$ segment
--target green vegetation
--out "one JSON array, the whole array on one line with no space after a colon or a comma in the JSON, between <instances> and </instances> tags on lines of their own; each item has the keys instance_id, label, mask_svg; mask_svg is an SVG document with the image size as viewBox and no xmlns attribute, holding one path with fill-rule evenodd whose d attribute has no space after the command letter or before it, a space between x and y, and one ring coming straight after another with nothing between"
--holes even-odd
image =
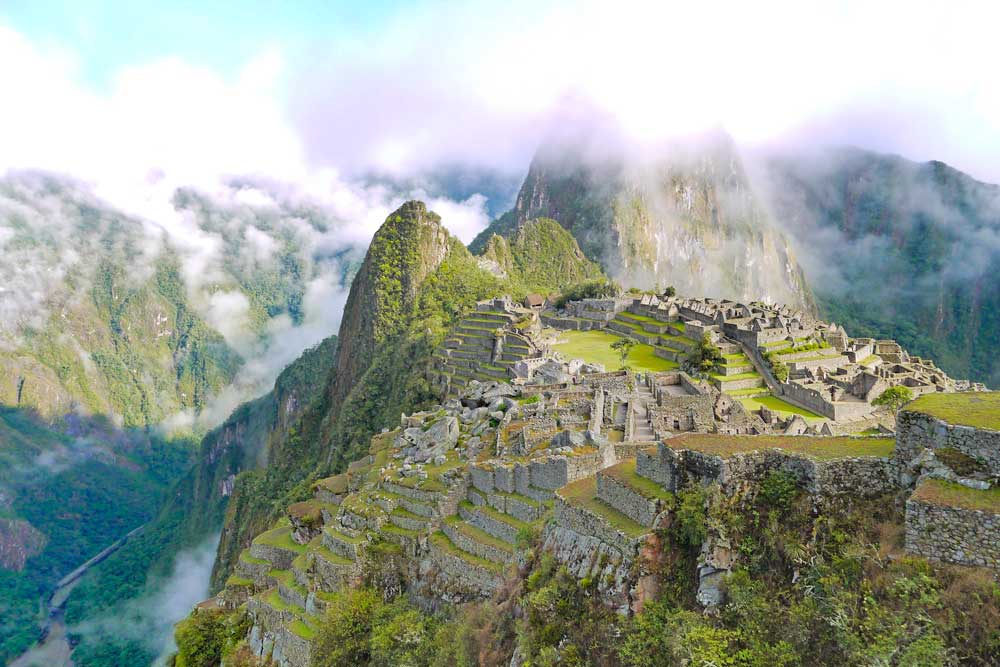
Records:
<instances>
[{"instance_id":1,"label":"green vegetation","mask_svg":"<svg viewBox=\"0 0 1000 667\"><path fill-rule=\"evenodd\" d=\"M622 290L621 286L613 281L609 280L593 280L585 282L577 283L569 286L564 289L554 304L556 308L563 308L569 301L575 301L587 298L609 298L620 294Z\"/></svg>"},{"instance_id":2,"label":"green vegetation","mask_svg":"<svg viewBox=\"0 0 1000 667\"><path fill-rule=\"evenodd\" d=\"M590 330L592 331L561 331L558 336L566 341L554 345L553 349L560 352L569 358L579 358L589 363L602 364L607 370L617 366L617 356L610 348L611 344L623 338L606 331ZM647 371L657 372L671 370L677 368L677 363L657 356L652 346L639 343L633 348L627 358L628 366L633 370L642 372Z\"/></svg>"},{"instance_id":3,"label":"green vegetation","mask_svg":"<svg viewBox=\"0 0 1000 667\"><path fill-rule=\"evenodd\" d=\"M889 388L884 391L876 398L872 402L873 405L880 406L885 406L891 408L893 412L897 411L906 403L913 399L913 392L907 387L902 385L898 385Z\"/></svg>"},{"instance_id":4,"label":"green vegetation","mask_svg":"<svg viewBox=\"0 0 1000 667\"><path fill-rule=\"evenodd\" d=\"M541 218L524 222L509 240L499 235L491 236L481 256L497 263L507 274L508 280L519 285L524 292L548 292L553 286L574 284L595 286L603 284L603 273L599 266L586 258L572 235L551 219Z\"/></svg>"},{"instance_id":5,"label":"green vegetation","mask_svg":"<svg viewBox=\"0 0 1000 667\"><path fill-rule=\"evenodd\" d=\"M719 349L711 340L707 332L685 359L683 366L686 371L695 375L702 376L716 371L726 363Z\"/></svg>"},{"instance_id":6,"label":"green vegetation","mask_svg":"<svg viewBox=\"0 0 1000 667\"><path fill-rule=\"evenodd\" d=\"M153 518L175 479L189 465L193 444L186 440L169 440L145 431L118 431L106 419L77 417L70 422L51 425L41 421L30 411L0 406L0 483L11 501L4 513L6 517L24 520L45 536L46 542L39 553L30 554L23 571L0 570L0 663L30 647L38 637L38 599L51 591L57 580L133 529ZM66 434L71 428L75 438Z\"/></svg>"},{"instance_id":7,"label":"green vegetation","mask_svg":"<svg viewBox=\"0 0 1000 667\"><path fill-rule=\"evenodd\" d=\"M1000 430L1000 392L973 392L969 393L933 393L921 395L906 406L906 410L920 412L953 424L996 430Z\"/></svg>"},{"instance_id":8,"label":"green vegetation","mask_svg":"<svg viewBox=\"0 0 1000 667\"><path fill-rule=\"evenodd\" d=\"M763 353L763 358L770 368L771 372L779 382L787 382L789 375L789 370L787 366L774 351L769 351L765 349Z\"/></svg>"},{"instance_id":9,"label":"green vegetation","mask_svg":"<svg viewBox=\"0 0 1000 667\"><path fill-rule=\"evenodd\" d=\"M766 407L780 416L784 418L796 414L802 416L808 421L821 421L826 419L826 418L809 410L794 405L778 397L770 395L738 398L740 402L747 410L752 411L758 410L762 407ZM736 392L726 392L732 394Z\"/></svg>"},{"instance_id":10,"label":"green vegetation","mask_svg":"<svg viewBox=\"0 0 1000 667\"><path fill-rule=\"evenodd\" d=\"M633 339L626 337L624 338L620 338L610 344L610 348L617 353L620 359L620 367L624 370L627 366L627 359L632 350L638 343Z\"/></svg>"},{"instance_id":11,"label":"green vegetation","mask_svg":"<svg viewBox=\"0 0 1000 667\"><path fill-rule=\"evenodd\" d=\"M920 483L910 499L937 505L956 507L972 510L979 510L996 514L1000 514L1000 487L995 487L985 490L972 489L957 483L939 479L925 478Z\"/></svg>"},{"instance_id":12,"label":"green vegetation","mask_svg":"<svg viewBox=\"0 0 1000 667\"><path fill-rule=\"evenodd\" d=\"M629 537L636 538L648 533L650 529L636 522L632 519L606 504L597 497L596 477L590 477L573 482L559 490L559 495L569 504L580 507L599 517L605 521L612 527Z\"/></svg>"},{"instance_id":13,"label":"green vegetation","mask_svg":"<svg viewBox=\"0 0 1000 667\"><path fill-rule=\"evenodd\" d=\"M792 454L800 454L819 459L866 456L889 457L894 450L895 440L886 438L840 437L806 438L791 436L751 436L708 434L690 434L666 440L666 444L674 449L690 449L724 458L740 453L773 449L781 449Z\"/></svg>"}]
</instances>

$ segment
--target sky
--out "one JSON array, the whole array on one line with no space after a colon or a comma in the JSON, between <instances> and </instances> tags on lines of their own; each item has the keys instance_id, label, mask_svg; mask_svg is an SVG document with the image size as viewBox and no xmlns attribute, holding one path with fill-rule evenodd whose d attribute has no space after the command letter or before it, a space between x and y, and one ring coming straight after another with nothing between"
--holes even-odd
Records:
<instances>
[{"instance_id":1,"label":"sky","mask_svg":"<svg viewBox=\"0 0 1000 667\"><path fill-rule=\"evenodd\" d=\"M62 171L98 182L125 182L155 173L198 184L232 173L259 173L298 183L321 180L331 171L346 179L374 171L410 175L446 162L523 173L538 140L580 106L613 115L638 141L652 141L720 125L746 147L851 143L920 160L941 159L981 179L1000 182L1000 164L993 158L1000 143L1000 87L994 85L994 32L1000 9L982 2L700 2L370 2L72 2L6 0L0 3L0 80L6 102L0 106L0 168L32 166Z\"/></svg>"}]
</instances>

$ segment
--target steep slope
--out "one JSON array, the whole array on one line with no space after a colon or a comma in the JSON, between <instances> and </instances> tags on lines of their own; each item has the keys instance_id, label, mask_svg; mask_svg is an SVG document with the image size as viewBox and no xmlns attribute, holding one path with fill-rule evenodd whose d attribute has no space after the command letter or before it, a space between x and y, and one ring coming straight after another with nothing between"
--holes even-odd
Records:
<instances>
[{"instance_id":1,"label":"steep slope","mask_svg":"<svg viewBox=\"0 0 1000 667\"><path fill-rule=\"evenodd\" d=\"M0 179L0 403L37 408L45 417L59 416L73 410L118 416L125 426L155 424L180 413L195 417L225 388L238 381L238 397L265 394L277 371L263 372L253 363L266 356L278 337L293 331L304 347L329 334L336 316L324 312L331 294L348 283L356 265L349 242L337 243L337 230L344 226L327 212L290 195L272 194L239 182L211 195L188 189L175 191L170 210L160 211L155 222L123 212L95 195L88 187L61 177L37 173L15 173ZM220 414L208 426L214 426L226 415Z\"/></svg>"},{"instance_id":2,"label":"steep slope","mask_svg":"<svg viewBox=\"0 0 1000 667\"><path fill-rule=\"evenodd\" d=\"M550 141L539 148L512 210L496 221L470 245L474 252L482 251L493 233L511 237L524 222L537 217L552 218L572 233L588 257L601 263L610 275L624 283L648 287L674 285L683 292L748 299L766 299L811 308L811 298L790 248L764 212L751 188L734 145L726 135L714 135L692 143L671 145L653 154L638 154L602 134L588 134Z\"/></svg>"},{"instance_id":3,"label":"steep slope","mask_svg":"<svg viewBox=\"0 0 1000 667\"><path fill-rule=\"evenodd\" d=\"M238 476L244 488L270 483L267 476L282 472L281 466L264 470L273 459L283 462L305 454L294 435L299 418L321 395L321 390L334 363L337 338L332 336L304 354L280 374L271 392L239 407L224 424L207 434L201 443L195 464L173 488L168 501L145 530L87 576L73 594L67 606L67 621L74 626L91 627L95 620L116 614L156 586L159 580L168 575L179 551L194 547L221 528L229 501ZM83 633L73 661L80 667L100 667L122 664L146 664L154 658L148 645L133 637L98 630ZM248 525L240 529L262 530L263 526ZM150 609L149 615L160 614L162 610ZM237 511L238 498L230 511Z\"/></svg>"},{"instance_id":4,"label":"steep slope","mask_svg":"<svg viewBox=\"0 0 1000 667\"><path fill-rule=\"evenodd\" d=\"M1000 384L1000 368L995 351L1000 341L1000 214L1000 187L979 182L941 162L915 163L902 158L854 149L838 149L807 156L775 157L765 165L774 213L802 251L810 284L814 287L823 315L861 335L893 336L915 353L935 358L949 374L981 381L994 386Z\"/></svg>"},{"instance_id":5,"label":"steep slope","mask_svg":"<svg viewBox=\"0 0 1000 667\"><path fill-rule=\"evenodd\" d=\"M575 239L555 221L545 217L527 221L517 227L509 240L503 236L495 234L489 238L481 255L486 262L485 266L496 270L511 280L518 282L530 291L557 284L571 284L603 277L603 273L598 265L586 258Z\"/></svg>"},{"instance_id":6,"label":"steep slope","mask_svg":"<svg viewBox=\"0 0 1000 667\"><path fill-rule=\"evenodd\" d=\"M154 518L171 485L189 465L192 443L172 442L144 430L118 430L106 419L71 416L54 424L25 409L0 406L0 615L0 664L17 655L37 639L42 619L39 601L54 588L55 582L131 530Z\"/></svg>"},{"instance_id":7,"label":"steep slope","mask_svg":"<svg viewBox=\"0 0 1000 667\"><path fill-rule=\"evenodd\" d=\"M355 277L339 334L338 363L322 399L305 411L294 436L309 449L289 447L290 437L282 446L284 451L295 452L294 462L283 466L272 461L268 469L286 469L283 479L273 474L267 483L250 486L238 477L213 573L213 587L218 587L232 571L235 560L263 525L272 521L285 504L310 497L310 481L340 470L366 450L372 435L398 422L400 412L412 412L442 399L428 379L433 354L452 326L480 300L505 293L522 298L527 290L520 276L531 276L534 288L547 292L569 285L580 276L600 275L563 230L554 225L538 224L537 248L530 233L508 247L510 265L518 268L518 277L501 276L481 266L482 258L476 258L441 226L440 219L420 202L409 202L389 216L373 240L360 271ZM542 242L546 229L558 236L554 242ZM343 355L352 355L353 361L341 363ZM544 246L550 249L541 255L535 251ZM311 475L301 472L311 463Z\"/></svg>"}]
</instances>

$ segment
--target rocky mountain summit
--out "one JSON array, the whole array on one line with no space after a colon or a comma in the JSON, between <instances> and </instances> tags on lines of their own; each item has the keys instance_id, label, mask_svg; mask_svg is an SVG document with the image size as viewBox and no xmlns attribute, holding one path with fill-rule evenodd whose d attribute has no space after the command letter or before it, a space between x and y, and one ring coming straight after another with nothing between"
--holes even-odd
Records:
<instances>
[{"instance_id":1,"label":"rocky mountain summit","mask_svg":"<svg viewBox=\"0 0 1000 667\"><path fill-rule=\"evenodd\" d=\"M638 153L598 131L568 138L555 138L538 148L513 209L494 222L469 247L479 253L493 233L511 237L526 221L540 217L551 218L570 231L588 257L600 263L610 275L624 284L648 287L673 285L684 293L786 303L811 309L812 298L790 245L769 216L751 186L736 147L728 136L716 133L690 144L678 143L654 152Z\"/></svg>"}]
</instances>

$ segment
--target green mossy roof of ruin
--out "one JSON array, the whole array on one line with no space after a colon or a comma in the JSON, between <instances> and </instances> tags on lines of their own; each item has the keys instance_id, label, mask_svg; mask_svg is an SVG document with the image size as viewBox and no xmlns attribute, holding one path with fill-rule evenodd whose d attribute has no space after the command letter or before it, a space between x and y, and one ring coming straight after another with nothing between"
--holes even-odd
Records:
<instances>
[{"instance_id":1,"label":"green mossy roof of ruin","mask_svg":"<svg viewBox=\"0 0 1000 667\"><path fill-rule=\"evenodd\" d=\"M789 436L752 436L705 434L690 434L667 440L665 444L675 450L688 449L724 458L742 453L780 449L788 453L802 455L816 459L834 459L866 456L889 457L895 448L895 440L886 438Z\"/></svg>"},{"instance_id":2,"label":"green mossy roof of ruin","mask_svg":"<svg viewBox=\"0 0 1000 667\"><path fill-rule=\"evenodd\" d=\"M923 395L904 406L904 410L923 413L953 424L996 430L1000 430L1000 392L964 392L960 393L936 393Z\"/></svg>"},{"instance_id":3,"label":"green mossy roof of ruin","mask_svg":"<svg viewBox=\"0 0 1000 667\"><path fill-rule=\"evenodd\" d=\"M913 494L911 500L937 505L962 508L1000 514L1000 487L994 487L987 490L972 489L957 483L938 479L928 478L922 480Z\"/></svg>"}]
</instances>

